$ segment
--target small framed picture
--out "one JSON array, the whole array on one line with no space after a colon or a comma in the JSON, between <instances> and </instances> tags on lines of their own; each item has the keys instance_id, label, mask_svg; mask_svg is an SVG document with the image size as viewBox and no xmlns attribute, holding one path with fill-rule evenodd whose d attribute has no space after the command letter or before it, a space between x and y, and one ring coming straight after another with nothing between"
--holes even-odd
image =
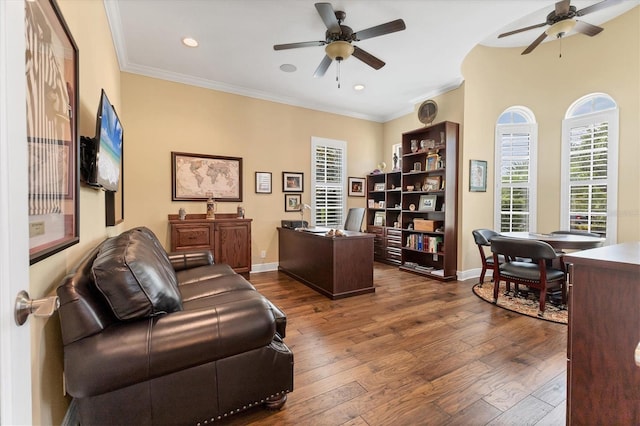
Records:
<instances>
[{"instance_id":1,"label":"small framed picture","mask_svg":"<svg viewBox=\"0 0 640 426\"><path fill-rule=\"evenodd\" d=\"M423 190L426 191L437 191L441 189L441 176L430 176L425 179L425 182Z\"/></svg>"},{"instance_id":2,"label":"small framed picture","mask_svg":"<svg viewBox=\"0 0 640 426\"><path fill-rule=\"evenodd\" d=\"M429 171L436 170L441 167L440 158L441 157L437 154L430 154L427 156L426 165L426 170Z\"/></svg>"},{"instance_id":3,"label":"small framed picture","mask_svg":"<svg viewBox=\"0 0 640 426\"><path fill-rule=\"evenodd\" d=\"M365 179L356 177L348 177L348 195L350 196L365 197Z\"/></svg>"},{"instance_id":4,"label":"small framed picture","mask_svg":"<svg viewBox=\"0 0 640 426\"><path fill-rule=\"evenodd\" d=\"M368 199L368 208L375 208L375 200L373 199Z\"/></svg>"},{"instance_id":5,"label":"small framed picture","mask_svg":"<svg viewBox=\"0 0 640 426\"><path fill-rule=\"evenodd\" d=\"M421 162L414 162L413 169L413 171L418 172L420 172L422 168L422 166Z\"/></svg>"},{"instance_id":6,"label":"small framed picture","mask_svg":"<svg viewBox=\"0 0 640 426\"><path fill-rule=\"evenodd\" d=\"M469 188L470 192L486 192L487 178L487 161L481 160L470 160Z\"/></svg>"},{"instance_id":7,"label":"small framed picture","mask_svg":"<svg viewBox=\"0 0 640 426\"><path fill-rule=\"evenodd\" d=\"M255 172L255 193L259 193L270 194L272 193L272 172Z\"/></svg>"},{"instance_id":8,"label":"small framed picture","mask_svg":"<svg viewBox=\"0 0 640 426\"><path fill-rule=\"evenodd\" d=\"M385 226L385 212L376 212L374 218L374 225L377 226Z\"/></svg>"},{"instance_id":9,"label":"small framed picture","mask_svg":"<svg viewBox=\"0 0 640 426\"><path fill-rule=\"evenodd\" d=\"M436 195L421 195L419 201L418 211L435 211L436 207L437 197Z\"/></svg>"},{"instance_id":10,"label":"small framed picture","mask_svg":"<svg viewBox=\"0 0 640 426\"><path fill-rule=\"evenodd\" d=\"M375 183L374 186L374 191L384 191L385 189L385 184L383 183Z\"/></svg>"},{"instance_id":11,"label":"small framed picture","mask_svg":"<svg viewBox=\"0 0 640 426\"><path fill-rule=\"evenodd\" d=\"M285 212L297 212L301 210L302 203L301 200L301 194L284 194L285 206Z\"/></svg>"},{"instance_id":12,"label":"small framed picture","mask_svg":"<svg viewBox=\"0 0 640 426\"><path fill-rule=\"evenodd\" d=\"M378 201L378 205L377 207L382 209L385 208L385 201Z\"/></svg>"},{"instance_id":13,"label":"small framed picture","mask_svg":"<svg viewBox=\"0 0 640 426\"><path fill-rule=\"evenodd\" d=\"M303 187L303 172L282 172L283 182L283 192L304 192Z\"/></svg>"}]
</instances>

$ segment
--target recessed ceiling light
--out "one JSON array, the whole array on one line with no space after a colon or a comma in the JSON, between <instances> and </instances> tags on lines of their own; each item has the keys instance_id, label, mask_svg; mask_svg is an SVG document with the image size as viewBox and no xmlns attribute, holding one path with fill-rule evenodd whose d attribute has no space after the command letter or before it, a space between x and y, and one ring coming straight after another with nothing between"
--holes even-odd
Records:
<instances>
[{"instance_id":1,"label":"recessed ceiling light","mask_svg":"<svg viewBox=\"0 0 640 426\"><path fill-rule=\"evenodd\" d=\"M365 89L365 86L362 84L355 84L353 87L353 89L357 91L361 91Z\"/></svg>"},{"instance_id":2,"label":"recessed ceiling light","mask_svg":"<svg viewBox=\"0 0 640 426\"><path fill-rule=\"evenodd\" d=\"M182 43L186 46L191 47L196 47L199 45L198 41L193 38L189 37L185 37L182 39Z\"/></svg>"},{"instance_id":3,"label":"recessed ceiling light","mask_svg":"<svg viewBox=\"0 0 640 426\"><path fill-rule=\"evenodd\" d=\"M294 72L298 69L297 68L295 65L291 64L282 64L279 68L284 72L290 72L288 73Z\"/></svg>"}]
</instances>

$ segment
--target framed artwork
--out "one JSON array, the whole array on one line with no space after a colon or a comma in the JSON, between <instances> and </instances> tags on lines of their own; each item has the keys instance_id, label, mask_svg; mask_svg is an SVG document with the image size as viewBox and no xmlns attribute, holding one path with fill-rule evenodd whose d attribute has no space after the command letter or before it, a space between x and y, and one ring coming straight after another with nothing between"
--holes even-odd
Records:
<instances>
[{"instance_id":1,"label":"framed artwork","mask_svg":"<svg viewBox=\"0 0 640 426\"><path fill-rule=\"evenodd\" d=\"M172 152L172 201L204 201L211 197L220 202L242 202L242 158L177 152Z\"/></svg>"},{"instance_id":2,"label":"framed artwork","mask_svg":"<svg viewBox=\"0 0 640 426\"><path fill-rule=\"evenodd\" d=\"M283 192L304 192L303 187L304 189L303 182L303 172L282 172L283 186Z\"/></svg>"},{"instance_id":3,"label":"framed artwork","mask_svg":"<svg viewBox=\"0 0 640 426\"><path fill-rule=\"evenodd\" d=\"M302 205L301 198L301 194L284 194L285 206L285 212L300 212Z\"/></svg>"},{"instance_id":4,"label":"framed artwork","mask_svg":"<svg viewBox=\"0 0 640 426\"><path fill-rule=\"evenodd\" d=\"M385 183L374 183L374 191L378 192L379 191L385 191Z\"/></svg>"},{"instance_id":5,"label":"framed artwork","mask_svg":"<svg viewBox=\"0 0 640 426\"><path fill-rule=\"evenodd\" d=\"M78 48L55 1L49 0L37 0L24 3L26 24L25 37L26 61L25 60L27 112L28 177L29 253L31 265L79 242L79 220L78 131Z\"/></svg>"},{"instance_id":6,"label":"framed artwork","mask_svg":"<svg viewBox=\"0 0 640 426\"><path fill-rule=\"evenodd\" d=\"M441 167L440 158L441 157L437 154L430 154L427 156L426 163L426 170L429 171L436 170Z\"/></svg>"},{"instance_id":7,"label":"framed artwork","mask_svg":"<svg viewBox=\"0 0 640 426\"><path fill-rule=\"evenodd\" d=\"M385 220L386 220L385 216L385 212L376 212L374 218L374 225L377 226L385 226Z\"/></svg>"},{"instance_id":8,"label":"framed artwork","mask_svg":"<svg viewBox=\"0 0 640 426\"><path fill-rule=\"evenodd\" d=\"M487 178L487 161L479 160L470 160L469 188L470 192L486 192Z\"/></svg>"},{"instance_id":9,"label":"framed artwork","mask_svg":"<svg viewBox=\"0 0 640 426\"><path fill-rule=\"evenodd\" d=\"M272 193L272 172L255 172L255 193L269 194Z\"/></svg>"},{"instance_id":10,"label":"framed artwork","mask_svg":"<svg viewBox=\"0 0 640 426\"><path fill-rule=\"evenodd\" d=\"M441 176L430 176L425 179L424 187L423 190L426 191L437 191L441 189L441 180L442 182Z\"/></svg>"},{"instance_id":11,"label":"framed artwork","mask_svg":"<svg viewBox=\"0 0 640 426\"><path fill-rule=\"evenodd\" d=\"M350 196L365 197L365 179L356 177L348 177L348 195Z\"/></svg>"},{"instance_id":12,"label":"framed artwork","mask_svg":"<svg viewBox=\"0 0 640 426\"><path fill-rule=\"evenodd\" d=\"M436 195L421 195L419 201L418 211L435 211L436 207L437 197Z\"/></svg>"}]
</instances>

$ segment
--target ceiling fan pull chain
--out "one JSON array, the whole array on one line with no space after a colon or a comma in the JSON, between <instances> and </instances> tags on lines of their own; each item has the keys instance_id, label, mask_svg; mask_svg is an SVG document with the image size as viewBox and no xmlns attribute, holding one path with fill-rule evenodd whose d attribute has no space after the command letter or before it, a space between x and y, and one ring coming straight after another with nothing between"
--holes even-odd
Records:
<instances>
[{"instance_id":1,"label":"ceiling fan pull chain","mask_svg":"<svg viewBox=\"0 0 640 426\"><path fill-rule=\"evenodd\" d=\"M337 76L336 74L337 87L339 88L341 87L340 82L340 67L341 61L339 60L337 60Z\"/></svg>"}]
</instances>

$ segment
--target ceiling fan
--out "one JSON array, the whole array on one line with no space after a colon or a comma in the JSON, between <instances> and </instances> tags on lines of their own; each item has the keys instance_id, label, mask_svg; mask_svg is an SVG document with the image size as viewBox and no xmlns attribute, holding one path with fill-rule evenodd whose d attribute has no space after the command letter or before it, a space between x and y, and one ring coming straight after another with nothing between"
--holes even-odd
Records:
<instances>
[{"instance_id":1,"label":"ceiling fan","mask_svg":"<svg viewBox=\"0 0 640 426\"><path fill-rule=\"evenodd\" d=\"M355 32L349 27L342 24L347 14L343 11L335 11L330 3L315 3L316 10L327 28L324 40L274 45L274 50L282 50L296 48L316 46L325 46L325 56L314 73L314 77L323 77L333 60L340 62L352 55L366 64L377 70L384 66L385 62L353 44L355 42L403 30L406 28L404 21L399 19Z\"/></svg>"},{"instance_id":2,"label":"ceiling fan","mask_svg":"<svg viewBox=\"0 0 640 426\"><path fill-rule=\"evenodd\" d=\"M522 52L522 55L526 55L535 49L548 36L553 36L560 38L573 29L581 33L591 37L596 35L603 31L602 27L596 26L582 21L578 21L574 19L619 3L622 0L605 0L579 10L574 6L570 6L570 0L563 0L555 3L555 10L548 14L545 22L526 27L500 34L497 38L500 38L548 25L550 26Z\"/></svg>"}]
</instances>

